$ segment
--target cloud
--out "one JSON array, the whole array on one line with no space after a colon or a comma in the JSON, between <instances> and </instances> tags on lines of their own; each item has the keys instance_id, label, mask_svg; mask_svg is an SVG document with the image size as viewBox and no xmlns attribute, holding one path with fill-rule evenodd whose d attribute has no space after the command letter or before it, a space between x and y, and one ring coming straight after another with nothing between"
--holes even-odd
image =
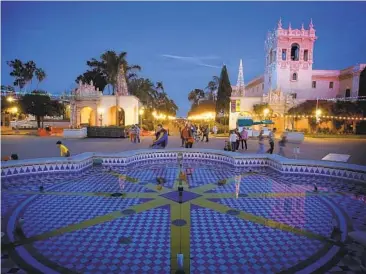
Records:
<instances>
[{"instance_id":1,"label":"cloud","mask_svg":"<svg viewBox=\"0 0 366 274\"><path fill-rule=\"evenodd\" d=\"M198 65L207 67L216 68L220 68L219 66L208 64L202 61L207 60L215 60L219 59L219 57L213 56L196 57L190 56L180 56L167 54L163 54L160 56L167 58L184 61L187 62Z\"/></svg>"}]
</instances>

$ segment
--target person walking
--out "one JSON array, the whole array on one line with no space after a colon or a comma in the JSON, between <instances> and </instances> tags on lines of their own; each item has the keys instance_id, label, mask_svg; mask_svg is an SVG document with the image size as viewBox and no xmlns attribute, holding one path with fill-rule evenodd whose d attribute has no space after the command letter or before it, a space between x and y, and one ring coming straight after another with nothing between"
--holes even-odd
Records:
<instances>
[{"instance_id":1,"label":"person walking","mask_svg":"<svg viewBox=\"0 0 366 274\"><path fill-rule=\"evenodd\" d=\"M184 147L185 141L182 134L184 127L183 128L179 127L179 129L181 140L181 147Z\"/></svg>"},{"instance_id":2,"label":"person walking","mask_svg":"<svg viewBox=\"0 0 366 274\"><path fill-rule=\"evenodd\" d=\"M141 131L138 125L136 123L135 128L135 144L137 140L138 144L139 143L141 142L140 135Z\"/></svg>"},{"instance_id":3,"label":"person walking","mask_svg":"<svg viewBox=\"0 0 366 274\"><path fill-rule=\"evenodd\" d=\"M247 150L247 144L248 134L248 130L247 132L244 126L240 134L241 138L240 139L242 149L244 149L244 143L245 145L245 150Z\"/></svg>"},{"instance_id":4,"label":"person walking","mask_svg":"<svg viewBox=\"0 0 366 274\"><path fill-rule=\"evenodd\" d=\"M237 141L238 137L234 130L232 130L229 137L229 140L231 144L231 151L234 152L236 151L237 143Z\"/></svg>"},{"instance_id":5,"label":"person walking","mask_svg":"<svg viewBox=\"0 0 366 274\"><path fill-rule=\"evenodd\" d=\"M271 131L270 131L268 136L269 140L270 147L267 151L267 153L273 154L274 148L274 141L275 137L274 135L276 131L276 128L275 128Z\"/></svg>"},{"instance_id":6,"label":"person walking","mask_svg":"<svg viewBox=\"0 0 366 274\"><path fill-rule=\"evenodd\" d=\"M285 154L284 149L286 145L287 139L285 135L282 135L281 140L279 142L279 155L285 157L286 157Z\"/></svg>"},{"instance_id":7,"label":"person walking","mask_svg":"<svg viewBox=\"0 0 366 274\"><path fill-rule=\"evenodd\" d=\"M213 128L213 132L216 137L218 130L218 129L216 125L214 125Z\"/></svg>"},{"instance_id":8,"label":"person walking","mask_svg":"<svg viewBox=\"0 0 366 274\"><path fill-rule=\"evenodd\" d=\"M186 148L192 148L194 140L192 131L191 126L192 125L188 124L183 128L182 133L182 138L184 139L185 147Z\"/></svg>"},{"instance_id":9,"label":"person walking","mask_svg":"<svg viewBox=\"0 0 366 274\"><path fill-rule=\"evenodd\" d=\"M264 149L264 135L263 137L264 132L262 129L259 134L258 139L259 148L257 152L257 153L261 154L265 152Z\"/></svg>"},{"instance_id":10,"label":"person walking","mask_svg":"<svg viewBox=\"0 0 366 274\"><path fill-rule=\"evenodd\" d=\"M207 125L203 128L202 137L201 143L203 141L206 136L206 142L209 142L208 136L209 134L209 129Z\"/></svg>"},{"instance_id":11,"label":"person walking","mask_svg":"<svg viewBox=\"0 0 366 274\"><path fill-rule=\"evenodd\" d=\"M240 140L241 138L238 128L235 129L235 134L237 135L236 146L236 150L239 150Z\"/></svg>"}]
</instances>

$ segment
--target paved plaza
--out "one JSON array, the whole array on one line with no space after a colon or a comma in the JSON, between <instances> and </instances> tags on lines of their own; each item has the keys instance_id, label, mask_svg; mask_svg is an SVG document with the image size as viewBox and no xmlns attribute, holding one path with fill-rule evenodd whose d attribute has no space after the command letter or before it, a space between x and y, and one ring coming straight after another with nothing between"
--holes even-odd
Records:
<instances>
[{"instance_id":1,"label":"paved plaza","mask_svg":"<svg viewBox=\"0 0 366 274\"><path fill-rule=\"evenodd\" d=\"M300 152L299 159L305 159L320 160L330 153L345 154L352 155L347 163L366 165L366 139L341 139L331 138L327 139L313 138L306 138L304 143L300 145ZM47 137L43 138L32 136L17 136L2 136L1 153L2 156L9 155L12 153L17 153L21 159L39 158L48 157L59 157L59 151L55 143L61 138L57 137ZM119 152L128 150L145 149L152 143L152 137L144 137L141 144L133 144L127 139L87 139L75 140L71 139L65 140L61 139L69 148L73 155L85 152ZM194 144L194 148L206 148L223 150L225 138L211 138L209 143L199 142ZM170 136L168 144L168 148L180 147L181 141L178 136ZM248 140L248 149L245 153L256 153L258 146L258 140ZM296 145L288 144L285 150L286 157L294 158L293 149ZM276 142L275 153L278 153L278 147ZM270 145L266 144L267 148Z\"/></svg>"}]
</instances>

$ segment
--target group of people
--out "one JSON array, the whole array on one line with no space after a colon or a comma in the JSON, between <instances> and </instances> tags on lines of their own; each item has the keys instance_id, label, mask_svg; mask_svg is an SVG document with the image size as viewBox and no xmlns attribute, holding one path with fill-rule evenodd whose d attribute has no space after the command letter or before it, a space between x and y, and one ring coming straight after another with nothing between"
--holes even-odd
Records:
<instances>
[{"instance_id":1,"label":"group of people","mask_svg":"<svg viewBox=\"0 0 366 274\"><path fill-rule=\"evenodd\" d=\"M136 124L134 125L132 125L129 131L130 141L133 143L139 143L141 142L140 135L141 131L138 125Z\"/></svg>"},{"instance_id":2,"label":"group of people","mask_svg":"<svg viewBox=\"0 0 366 274\"><path fill-rule=\"evenodd\" d=\"M243 126L243 129L239 132L238 128L235 128L237 129L231 131L230 134L229 139L231 151L236 152L234 151L239 150L240 144L241 143L242 150L244 150L244 144L245 146L245 150L247 150L247 142L248 136L248 132Z\"/></svg>"},{"instance_id":3,"label":"group of people","mask_svg":"<svg viewBox=\"0 0 366 274\"><path fill-rule=\"evenodd\" d=\"M167 130L163 128L164 127L160 124L159 124L155 133L155 139L150 147L154 149L162 149L166 147L168 143L168 135L169 135Z\"/></svg>"},{"instance_id":4,"label":"group of people","mask_svg":"<svg viewBox=\"0 0 366 274\"><path fill-rule=\"evenodd\" d=\"M187 122L184 127L179 129L182 143L181 142L181 147L190 148L192 148L194 142L197 141L197 142L201 140L202 143L205 139L205 142L209 142L209 136L210 130L208 125L200 126L193 125L189 122Z\"/></svg>"},{"instance_id":5,"label":"group of people","mask_svg":"<svg viewBox=\"0 0 366 274\"><path fill-rule=\"evenodd\" d=\"M230 132L229 141L225 147L225 150L233 151L234 152L238 150L241 142L241 148L247 150L248 131L244 128L239 132L238 128ZM269 132L268 137L269 149L265 152L265 143L264 130L261 130L258 137L258 143L259 147L256 153L266 153L273 154L275 143L274 145L275 138L275 134L277 130L275 127L273 130ZM286 136L282 135L279 142L279 155L286 157L285 156L284 149L286 145L287 141Z\"/></svg>"}]
</instances>

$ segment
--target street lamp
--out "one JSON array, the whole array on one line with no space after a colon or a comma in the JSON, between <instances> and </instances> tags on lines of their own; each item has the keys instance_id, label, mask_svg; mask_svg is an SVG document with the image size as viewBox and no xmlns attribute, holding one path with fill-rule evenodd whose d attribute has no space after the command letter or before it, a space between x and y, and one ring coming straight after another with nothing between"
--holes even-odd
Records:
<instances>
[{"instance_id":1,"label":"street lamp","mask_svg":"<svg viewBox=\"0 0 366 274\"><path fill-rule=\"evenodd\" d=\"M16 107L12 107L11 109L11 113L16 114L18 112L18 108Z\"/></svg>"},{"instance_id":2,"label":"street lamp","mask_svg":"<svg viewBox=\"0 0 366 274\"><path fill-rule=\"evenodd\" d=\"M140 128L142 128L142 116L144 113L144 108L142 108L144 107L140 108L139 112L140 116Z\"/></svg>"},{"instance_id":3,"label":"street lamp","mask_svg":"<svg viewBox=\"0 0 366 274\"><path fill-rule=\"evenodd\" d=\"M322 113L321 109L317 109L315 113L316 115L316 122L319 123L320 121L320 117Z\"/></svg>"},{"instance_id":4,"label":"street lamp","mask_svg":"<svg viewBox=\"0 0 366 274\"><path fill-rule=\"evenodd\" d=\"M103 123L103 114L105 110L103 110L105 109L101 107L97 109L98 114L99 112L100 118L100 124L102 127Z\"/></svg>"},{"instance_id":5,"label":"street lamp","mask_svg":"<svg viewBox=\"0 0 366 274\"><path fill-rule=\"evenodd\" d=\"M267 108L266 107L263 111L264 117L268 117L267 116L269 113L271 111Z\"/></svg>"},{"instance_id":6,"label":"street lamp","mask_svg":"<svg viewBox=\"0 0 366 274\"><path fill-rule=\"evenodd\" d=\"M14 101L14 98L12 97L7 97L7 101L11 103L12 102Z\"/></svg>"}]
</instances>

